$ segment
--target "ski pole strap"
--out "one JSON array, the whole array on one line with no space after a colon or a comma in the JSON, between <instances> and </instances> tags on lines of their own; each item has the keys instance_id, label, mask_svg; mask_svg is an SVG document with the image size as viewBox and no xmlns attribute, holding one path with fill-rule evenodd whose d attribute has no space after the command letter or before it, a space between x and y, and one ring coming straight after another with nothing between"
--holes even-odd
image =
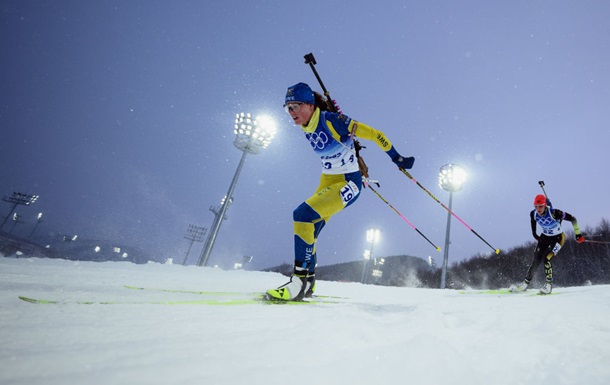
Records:
<instances>
[{"instance_id":1,"label":"ski pole strap","mask_svg":"<svg viewBox=\"0 0 610 385\"><path fill-rule=\"evenodd\" d=\"M433 199L437 202L474 234L482 241L491 248L493 249L496 254L500 254L500 249L496 249L491 245L482 237L467 224L451 210L446 206L428 190L415 179L409 172L402 168L399 168L401 172L414 182Z\"/></svg>"},{"instance_id":2,"label":"ski pole strap","mask_svg":"<svg viewBox=\"0 0 610 385\"><path fill-rule=\"evenodd\" d=\"M381 199L385 203L405 221L421 236L429 243L438 251L440 252L441 248L437 246L431 241L412 223L402 214L393 206L375 189L369 184L367 180L363 179L363 183Z\"/></svg>"}]
</instances>

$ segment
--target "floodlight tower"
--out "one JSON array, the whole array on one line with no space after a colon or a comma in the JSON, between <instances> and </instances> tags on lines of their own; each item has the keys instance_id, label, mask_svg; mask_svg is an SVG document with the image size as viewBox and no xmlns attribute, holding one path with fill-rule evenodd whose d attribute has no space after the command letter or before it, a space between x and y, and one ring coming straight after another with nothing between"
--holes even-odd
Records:
<instances>
[{"instance_id":1,"label":"floodlight tower","mask_svg":"<svg viewBox=\"0 0 610 385\"><path fill-rule=\"evenodd\" d=\"M12 234L12 232L18 223L24 223L23 219L22 221L22 216L17 213L14 213L13 216L12 221L13 219L13 225L10 230L8 234Z\"/></svg>"},{"instance_id":2,"label":"floodlight tower","mask_svg":"<svg viewBox=\"0 0 610 385\"><path fill-rule=\"evenodd\" d=\"M37 221L28 237L28 239L31 238L38 226L43 220L42 217L43 217L43 213L41 211L37 216Z\"/></svg>"},{"instance_id":3,"label":"floodlight tower","mask_svg":"<svg viewBox=\"0 0 610 385\"><path fill-rule=\"evenodd\" d=\"M366 267L368 262L373 256L373 251L375 244L379 240L380 236L380 230L376 228L368 228L366 235L366 240L370 245L370 249L366 249L363 254L364 259L363 264L363 269L362 274L361 283L366 284L365 275Z\"/></svg>"},{"instance_id":4,"label":"floodlight tower","mask_svg":"<svg viewBox=\"0 0 610 385\"><path fill-rule=\"evenodd\" d=\"M187 233L184 237L185 239L190 240L190 243L182 264L182 265L186 265L187 259L194 242L203 242L206 232L207 234L208 229L200 226L189 224L187 231Z\"/></svg>"},{"instance_id":5,"label":"floodlight tower","mask_svg":"<svg viewBox=\"0 0 610 385\"><path fill-rule=\"evenodd\" d=\"M450 238L450 232L452 201L453 192L461 191L466 175L464 168L454 164L445 164L440 168L439 177L439 186L450 193L449 199L448 212L446 231L445 245L440 288L445 290L446 277L448 262Z\"/></svg>"},{"instance_id":6,"label":"floodlight tower","mask_svg":"<svg viewBox=\"0 0 610 385\"><path fill-rule=\"evenodd\" d=\"M3 201L14 204L13 205L9 213L4 220L0 226L0 231L4 225L11 216L18 205L23 205L27 206L34 203L39 197L38 195L30 195L17 192L13 192L12 196L8 197L7 196L3 197Z\"/></svg>"},{"instance_id":7,"label":"floodlight tower","mask_svg":"<svg viewBox=\"0 0 610 385\"><path fill-rule=\"evenodd\" d=\"M269 117L258 117L254 120L251 115L242 112L236 115L234 132L236 136L233 145L243 152L239 163L228 191L220 206L218 212L214 211L215 217L211 228L208 234L205 244L198 262L198 266L206 266L220 228L226 212L233 199L232 195L247 154L258 154L260 151L268 146L275 135L276 129L274 122Z\"/></svg>"}]
</instances>

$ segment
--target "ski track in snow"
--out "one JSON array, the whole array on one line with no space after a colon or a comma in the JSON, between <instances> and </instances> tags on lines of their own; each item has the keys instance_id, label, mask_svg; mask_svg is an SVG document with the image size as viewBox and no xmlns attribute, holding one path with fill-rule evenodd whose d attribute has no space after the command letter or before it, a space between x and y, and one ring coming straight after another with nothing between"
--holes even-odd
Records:
<instances>
[{"instance_id":1,"label":"ski track in snow","mask_svg":"<svg viewBox=\"0 0 610 385\"><path fill-rule=\"evenodd\" d=\"M318 294L346 297L335 304L318 304L298 306L257 304L226 306L135 304L94 305L64 304L32 304L19 300L18 296L66 301L193 301L224 296L188 293L127 289L124 285L151 288L252 293L284 284L287 278L278 274L156 264L138 265L122 262L84 262L30 258L0 258L0 336L0 384L166 384L380 384L399 383L420 384L610 384L610 327L607 322L610 306L610 285L554 289L559 295L546 296L465 294L452 290L383 287L356 283L318 282Z\"/></svg>"}]
</instances>

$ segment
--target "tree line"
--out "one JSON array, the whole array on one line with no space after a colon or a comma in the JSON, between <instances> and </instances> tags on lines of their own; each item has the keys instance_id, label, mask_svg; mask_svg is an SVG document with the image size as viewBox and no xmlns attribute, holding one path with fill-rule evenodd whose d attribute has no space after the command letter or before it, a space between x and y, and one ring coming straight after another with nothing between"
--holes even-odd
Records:
<instances>
[{"instance_id":1,"label":"tree line","mask_svg":"<svg viewBox=\"0 0 610 385\"><path fill-rule=\"evenodd\" d=\"M603 218L599 225L592 229L586 228L583 233L588 241L578 244L573 237L566 234L566 241L557 256L552 258L554 283L559 286L579 286L593 284L610 284L610 222ZM458 289L470 288L475 289L488 289L503 288L522 281L532 261L536 242L532 241L499 254L479 255L452 265L448 268L446 282L447 288ZM440 269L419 272L420 278L425 287L437 287L440 280ZM532 283L536 285L542 285L544 278L543 269L541 265L535 273Z\"/></svg>"},{"instance_id":2,"label":"tree line","mask_svg":"<svg viewBox=\"0 0 610 385\"><path fill-rule=\"evenodd\" d=\"M315 274L319 280L354 282L387 286L432 288L440 288L441 268L430 264L422 258L402 255L386 257L383 266L376 266L372 262L357 261L318 267ZM552 258L554 282L556 286L578 286L594 284L610 284L610 222L603 218L601 223L593 229L585 229L583 233L588 241L578 244L572 235L566 234L566 241L558 255ZM522 281L533 259L536 242L532 241L497 254L493 253L476 255L466 260L455 263L448 267L445 286L450 289L490 289L505 288ZM540 266L532 281L533 286L541 286L544 281L544 269ZM280 272L289 276L292 272L292 265L286 264L267 270ZM382 275L372 275L374 269L382 270Z\"/></svg>"}]
</instances>

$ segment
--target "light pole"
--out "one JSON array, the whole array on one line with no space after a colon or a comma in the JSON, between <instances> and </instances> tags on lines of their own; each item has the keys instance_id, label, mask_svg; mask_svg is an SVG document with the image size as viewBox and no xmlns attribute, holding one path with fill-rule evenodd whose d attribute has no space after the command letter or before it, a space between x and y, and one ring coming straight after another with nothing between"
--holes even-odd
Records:
<instances>
[{"instance_id":1,"label":"light pole","mask_svg":"<svg viewBox=\"0 0 610 385\"><path fill-rule=\"evenodd\" d=\"M372 273L372 275L375 279L375 284L378 284L383 274L383 266L385 262L385 258L374 258L374 267Z\"/></svg>"},{"instance_id":2,"label":"light pole","mask_svg":"<svg viewBox=\"0 0 610 385\"><path fill-rule=\"evenodd\" d=\"M187 259L194 242L203 242L208 229L200 226L190 224L187 230L187 234L184 237L185 239L190 240L190 243L184 259L182 265L186 265Z\"/></svg>"},{"instance_id":3,"label":"light pole","mask_svg":"<svg viewBox=\"0 0 610 385\"><path fill-rule=\"evenodd\" d=\"M370 249L366 249L363 254L364 259L363 264L363 269L362 274L361 283L366 283L365 278L365 274L367 263L371 259L373 255L373 251L375 243L379 240L380 234L380 230L375 228L368 228L366 235L366 239L369 244L370 242Z\"/></svg>"},{"instance_id":4,"label":"light pole","mask_svg":"<svg viewBox=\"0 0 610 385\"><path fill-rule=\"evenodd\" d=\"M238 262L234 263L234 269L237 270L245 269L246 264L251 262L253 258L253 256L243 256L243 258L241 262Z\"/></svg>"},{"instance_id":5,"label":"light pole","mask_svg":"<svg viewBox=\"0 0 610 385\"><path fill-rule=\"evenodd\" d=\"M228 207L233 199L233 192L245 160L247 154L257 154L269 145L275 134L276 129L272 120L267 117L258 117L254 120L248 112L248 114L242 112L236 115L234 132L236 136L233 145L243 152L239 163L228 191L220 206L218 212L214 211L215 217L198 262L198 266L206 266L221 225Z\"/></svg>"},{"instance_id":6,"label":"light pole","mask_svg":"<svg viewBox=\"0 0 610 385\"><path fill-rule=\"evenodd\" d=\"M3 197L3 201L14 204L13 205L9 213L4 220L0 226L0 231L4 225L11 216L14 211L18 205L24 205L26 206L34 203L38 199L39 195L30 195L17 192L13 192L12 197Z\"/></svg>"},{"instance_id":7,"label":"light pole","mask_svg":"<svg viewBox=\"0 0 610 385\"><path fill-rule=\"evenodd\" d=\"M28 239L31 238L31 237L34 233L39 224L42 222L42 218L43 214L41 211L37 216L37 221L28 237Z\"/></svg>"},{"instance_id":8,"label":"light pole","mask_svg":"<svg viewBox=\"0 0 610 385\"><path fill-rule=\"evenodd\" d=\"M12 232L18 223L24 223L21 216L17 213L14 213L13 216L13 225L10 230L8 234L12 234Z\"/></svg>"},{"instance_id":9,"label":"light pole","mask_svg":"<svg viewBox=\"0 0 610 385\"><path fill-rule=\"evenodd\" d=\"M453 192L461 190L466 174L463 168L454 164L447 164L440 167L439 178L439 186L450 193L448 211L446 231L444 255L442 269L440 289L445 289L446 277L448 262L448 258L450 239L450 232L452 201Z\"/></svg>"}]
</instances>

